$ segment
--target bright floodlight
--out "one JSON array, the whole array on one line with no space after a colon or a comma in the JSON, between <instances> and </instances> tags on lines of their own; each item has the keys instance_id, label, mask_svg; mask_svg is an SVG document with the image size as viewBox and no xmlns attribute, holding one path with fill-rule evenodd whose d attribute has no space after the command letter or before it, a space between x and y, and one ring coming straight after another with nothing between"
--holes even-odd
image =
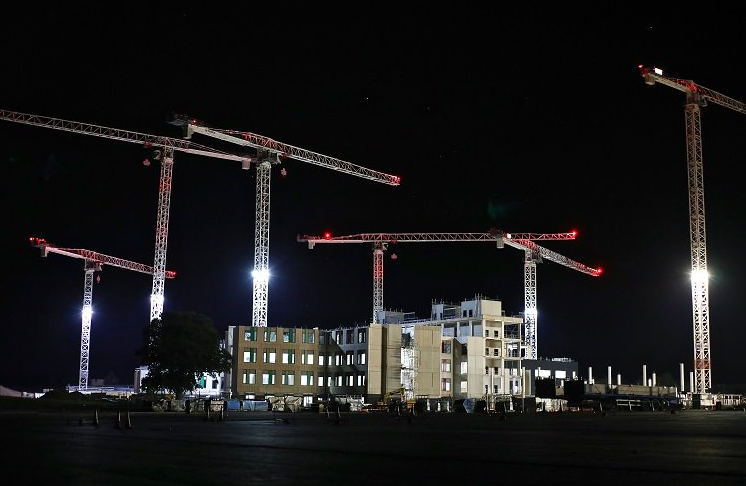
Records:
<instances>
[{"instance_id":1,"label":"bright floodlight","mask_svg":"<svg viewBox=\"0 0 746 486\"><path fill-rule=\"evenodd\" d=\"M655 74L659 75L663 75L663 70L659 68L655 68L654 66L653 70Z\"/></svg>"},{"instance_id":2,"label":"bright floodlight","mask_svg":"<svg viewBox=\"0 0 746 486\"><path fill-rule=\"evenodd\" d=\"M709 278L709 273L704 269L697 269L692 271L691 275L691 279L693 283L697 283L701 284L707 282Z\"/></svg>"},{"instance_id":3,"label":"bright floodlight","mask_svg":"<svg viewBox=\"0 0 746 486\"><path fill-rule=\"evenodd\" d=\"M252 270L251 274L253 279L261 281L268 281L270 275L269 273L269 269L267 268L263 268L265 269L255 270L257 269Z\"/></svg>"},{"instance_id":4,"label":"bright floodlight","mask_svg":"<svg viewBox=\"0 0 746 486\"><path fill-rule=\"evenodd\" d=\"M151 294L151 306L155 305L159 305L159 306L163 305L164 300L164 296L163 295L159 295Z\"/></svg>"},{"instance_id":5,"label":"bright floodlight","mask_svg":"<svg viewBox=\"0 0 746 486\"><path fill-rule=\"evenodd\" d=\"M82 310L82 315L83 319L90 320L92 315L92 307L90 306L84 306Z\"/></svg>"}]
</instances>

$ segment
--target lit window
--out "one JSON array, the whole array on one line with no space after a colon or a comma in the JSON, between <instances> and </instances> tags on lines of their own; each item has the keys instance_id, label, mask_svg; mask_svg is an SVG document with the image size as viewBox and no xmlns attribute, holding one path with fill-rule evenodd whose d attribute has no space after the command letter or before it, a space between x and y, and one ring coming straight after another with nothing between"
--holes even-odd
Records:
<instances>
[{"instance_id":1,"label":"lit window","mask_svg":"<svg viewBox=\"0 0 746 486\"><path fill-rule=\"evenodd\" d=\"M367 330L365 329L358 329L358 338L357 342L360 343L365 343L367 338Z\"/></svg>"},{"instance_id":2,"label":"lit window","mask_svg":"<svg viewBox=\"0 0 746 486\"><path fill-rule=\"evenodd\" d=\"M277 330L274 328L266 328L264 332L264 341L267 342L276 342L277 340Z\"/></svg>"},{"instance_id":3,"label":"lit window","mask_svg":"<svg viewBox=\"0 0 746 486\"><path fill-rule=\"evenodd\" d=\"M257 358L257 349L255 348L248 348L250 349L244 351L244 356L243 358L244 362L256 362Z\"/></svg>"},{"instance_id":4,"label":"lit window","mask_svg":"<svg viewBox=\"0 0 746 486\"><path fill-rule=\"evenodd\" d=\"M465 381L461 381L460 385L460 389L461 393L467 393L468 391L468 382L464 380Z\"/></svg>"},{"instance_id":5,"label":"lit window","mask_svg":"<svg viewBox=\"0 0 746 486\"><path fill-rule=\"evenodd\" d=\"M318 357L318 366L323 366L324 364L324 354L322 353L320 353Z\"/></svg>"},{"instance_id":6,"label":"lit window","mask_svg":"<svg viewBox=\"0 0 746 486\"><path fill-rule=\"evenodd\" d=\"M294 386L294 381L295 373L292 371L283 371L282 376L282 385Z\"/></svg>"},{"instance_id":7,"label":"lit window","mask_svg":"<svg viewBox=\"0 0 746 486\"><path fill-rule=\"evenodd\" d=\"M318 387L323 387L324 382L324 378L322 374L319 374L318 379Z\"/></svg>"},{"instance_id":8,"label":"lit window","mask_svg":"<svg viewBox=\"0 0 746 486\"><path fill-rule=\"evenodd\" d=\"M366 351L362 350L359 350L357 354L357 364L361 365L365 365L366 363Z\"/></svg>"},{"instance_id":9,"label":"lit window","mask_svg":"<svg viewBox=\"0 0 746 486\"><path fill-rule=\"evenodd\" d=\"M314 355L313 351L302 351L301 354L302 360L302 364L309 365L313 365L314 363Z\"/></svg>"},{"instance_id":10,"label":"lit window","mask_svg":"<svg viewBox=\"0 0 746 486\"><path fill-rule=\"evenodd\" d=\"M314 376L313 372L306 371L302 371L304 372L301 372L301 386L313 386L314 380Z\"/></svg>"},{"instance_id":11,"label":"lit window","mask_svg":"<svg viewBox=\"0 0 746 486\"><path fill-rule=\"evenodd\" d=\"M295 362L294 358L295 354L293 350L284 350L282 356L282 363L285 364L294 364Z\"/></svg>"},{"instance_id":12,"label":"lit window","mask_svg":"<svg viewBox=\"0 0 746 486\"><path fill-rule=\"evenodd\" d=\"M264 371L262 375L262 384L265 385L274 385L275 383L275 372L273 371Z\"/></svg>"},{"instance_id":13,"label":"lit window","mask_svg":"<svg viewBox=\"0 0 746 486\"><path fill-rule=\"evenodd\" d=\"M451 380L448 378L444 378L442 379L441 380L441 391L448 392L452 391L451 390Z\"/></svg>"},{"instance_id":14,"label":"lit window","mask_svg":"<svg viewBox=\"0 0 746 486\"><path fill-rule=\"evenodd\" d=\"M353 365L354 363L354 353L353 351L350 351L346 352L346 364L349 365Z\"/></svg>"},{"instance_id":15,"label":"lit window","mask_svg":"<svg viewBox=\"0 0 746 486\"><path fill-rule=\"evenodd\" d=\"M276 361L276 350L272 349L265 349L264 352L264 362L266 363L270 363L274 364Z\"/></svg>"},{"instance_id":16,"label":"lit window","mask_svg":"<svg viewBox=\"0 0 746 486\"><path fill-rule=\"evenodd\" d=\"M288 343L294 343L295 341L295 329L287 329L283 331L283 342Z\"/></svg>"},{"instance_id":17,"label":"lit window","mask_svg":"<svg viewBox=\"0 0 746 486\"><path fill-rule=\"evenodd\" d=\"M257 339L257 332L256 328L250 328L245 331L244 340L247 341L256 341Z\"/></svg>"},{"instance_id":18,"label":"lit window","mask_svg":"<svg viewBox=\"0 0 746 486\"><path fill-rule=\"evenodd\" d=\"M451 360L449 359L443 359L441 362L441 372L451 372Z\"/></svg>"},{"instance_id":19,"label":"lit window","mask_svg":"<svg viewBox=\"0 0 746 486\"><path fill-rule=\"evenodd\" d=\"M305 343L309 343L313 344L315 341L315 334L313 329L304 329L302 335L302 342Z\"/></svg>"},{"instance_id":20,"label":"lit window","mask_svg":"<svg viewBox=\"0 0 746 486\"><path fill-rule=\"evenodd\" d=\"M460 363L460 372L461 374L465 374L468 373L468 363L465 361L464 361Z\"/></svg>"},{"instance_id":21,"label":"lit window","mask_svg":"<svg viewBox=\"0 0 746 486\"><path fill-rule=\"evenodd\" d=\"M243 384L247 384L252 385L256 384L256 370L244 370L243 373L243 378L242 380Z\"/></svg>"}]
</instances>

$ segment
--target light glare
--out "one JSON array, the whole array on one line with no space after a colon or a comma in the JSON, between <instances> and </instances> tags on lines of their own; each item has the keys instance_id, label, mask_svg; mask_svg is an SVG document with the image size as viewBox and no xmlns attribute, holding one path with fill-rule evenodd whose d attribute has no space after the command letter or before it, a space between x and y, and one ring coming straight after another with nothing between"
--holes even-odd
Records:
<instances>
[{"instance_id":1,"label":"light glare","mask_svg":"<svg viewBox=\"0 0 746 486\"><path fill-rule=\"evenodd\" d=\"M706 283L709 278L709 274L706 269L694 269L691 274L691 279L693 283Z\"/></svg>"},{"instance_id":2,"label":"light glare","mask_svg":"<svg viewBox=\"0 0 746 486\"><path fill-rule=\"evenodd\" d=\"M90 320L92 315L92 307L90 306L84 306L82 310L82 315L83 319L88 320Z\"/></svg>"}]
</instances>

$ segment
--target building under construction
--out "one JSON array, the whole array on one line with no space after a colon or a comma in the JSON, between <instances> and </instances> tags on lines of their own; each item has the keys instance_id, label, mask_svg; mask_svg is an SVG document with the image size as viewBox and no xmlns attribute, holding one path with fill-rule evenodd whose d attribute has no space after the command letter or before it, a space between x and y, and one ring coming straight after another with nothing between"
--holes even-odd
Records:
<instances>
[{"instance_id":1,"label":"building under construction","mask_svg":"<svg viewBox=\"0 0 746 486\"><path fill-rule=\"evenodd\" d=\"M452 403L459 400L480 399L493 403L515 395L526 395L532 388L532 369L522 365L525 351L522 335L523 316L507 316L500 301L478 295L457 305L433 301L430 319L415 320L411 314L389 311L380 313L381 323L328 330L272 327L233 326L228 330L227 342L236 360L229 382L231 396L244 399L265 399L269 397L290 395L302 397L304 405L331 399L354 398L369 404L395 395L402 400L430 399L440 403Z\"/></svg>"}]
</instances>

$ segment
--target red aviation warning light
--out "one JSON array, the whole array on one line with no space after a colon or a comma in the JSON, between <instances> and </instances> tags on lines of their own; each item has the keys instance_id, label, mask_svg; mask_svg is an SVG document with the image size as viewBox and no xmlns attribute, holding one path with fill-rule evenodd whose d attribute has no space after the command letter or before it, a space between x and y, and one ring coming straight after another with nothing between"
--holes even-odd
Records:
<instances>
[{"instance_id":1,"label":"red aviation warning light","mask_svg":"<svg viewBox=\"0 0 746 486\"><path fill-rule=\"evenodd\" d=\"M332 236L330 232L325 232L324 235L324 239L328 239L327 240L331 239L331 235Z\"/></svg>"}]
</instances>

